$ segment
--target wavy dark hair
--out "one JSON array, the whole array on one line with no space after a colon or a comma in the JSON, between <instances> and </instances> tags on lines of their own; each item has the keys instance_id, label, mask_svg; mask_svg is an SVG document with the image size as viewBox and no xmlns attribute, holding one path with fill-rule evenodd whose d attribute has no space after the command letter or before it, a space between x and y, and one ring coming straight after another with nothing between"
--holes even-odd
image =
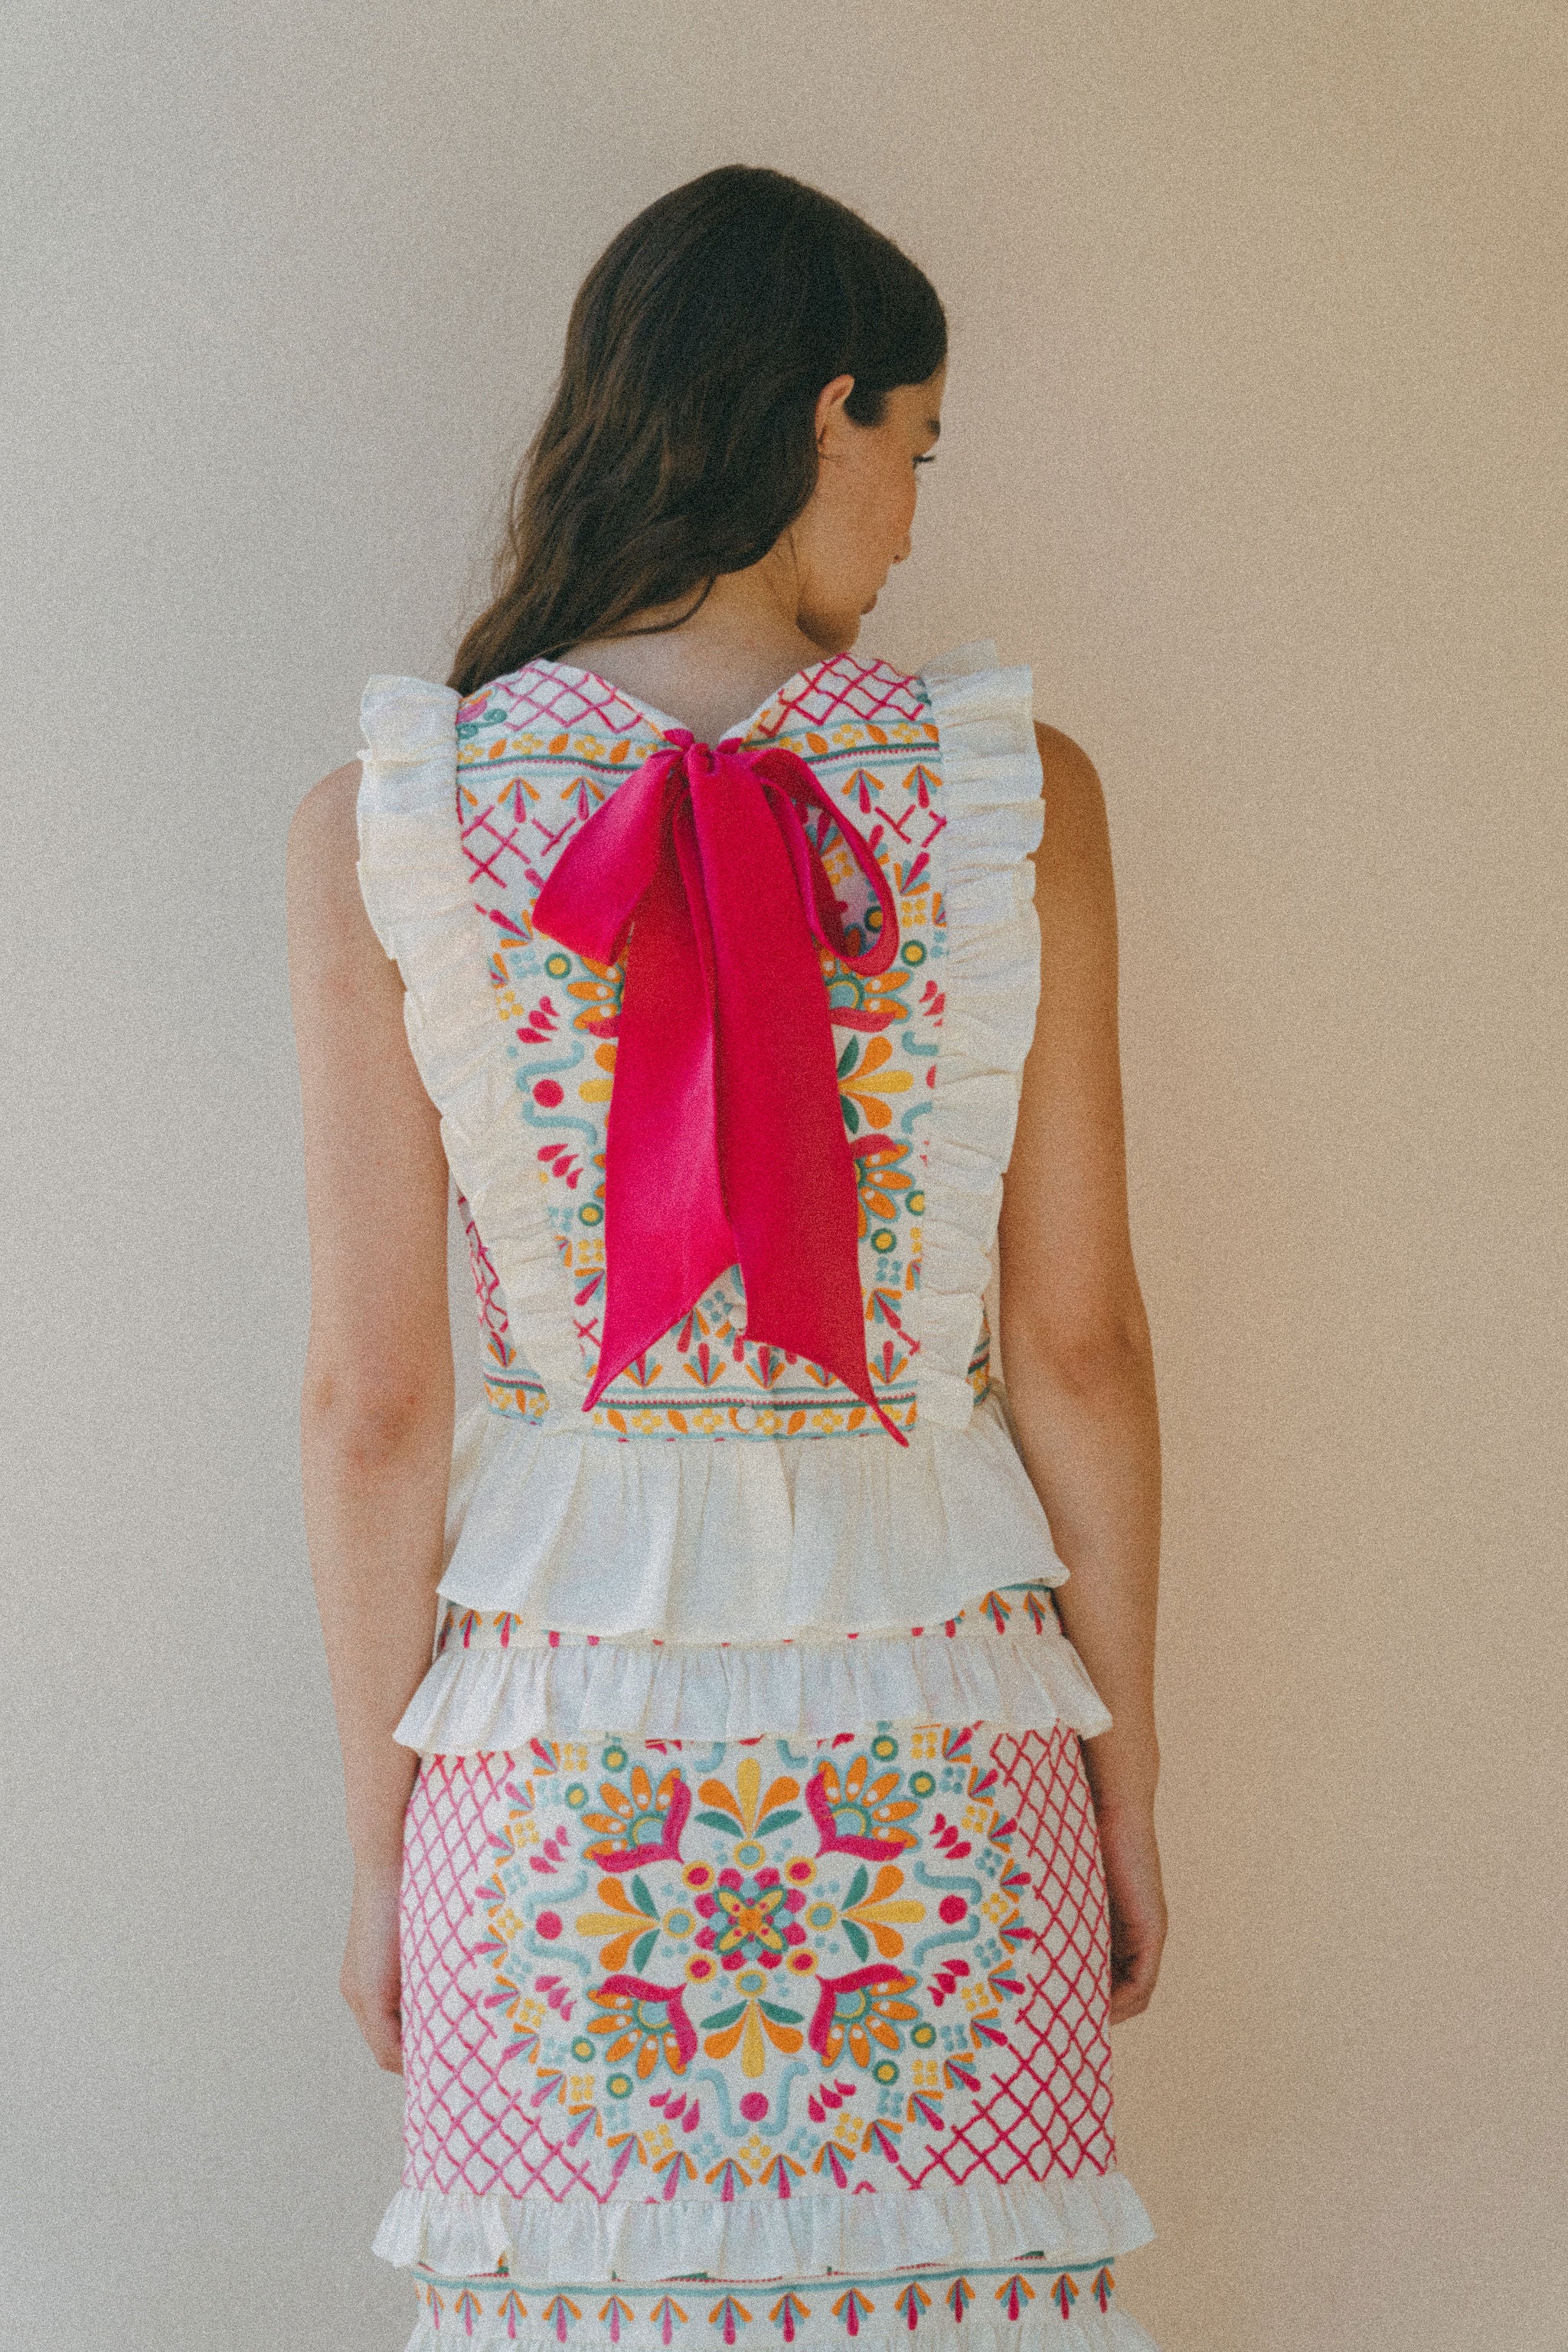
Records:
<instances>
[{"instance_id":1,"label":"wavy dark hair","mask_svg":"<svg viewBox=\"0 0 1568 2352\"><path fill-rule=\"evenodd\" d=\"M855 376L846 413L863 426L880 423L889 390L926 381L947 356L946 314L930 281L895 244L836 199L773 169L730 164L707 173L658 198L618 232L584 279L570 313L560 382L513 486L490 604L465 633L448 681L462 696L539 656L558 656L576 642L611 633L637 612L697 595L679 619L624 634L659 634L692 617L718 576L760 561L806 505L817 479L815 399L835 375Z\"/></svg>"}]
</instances>

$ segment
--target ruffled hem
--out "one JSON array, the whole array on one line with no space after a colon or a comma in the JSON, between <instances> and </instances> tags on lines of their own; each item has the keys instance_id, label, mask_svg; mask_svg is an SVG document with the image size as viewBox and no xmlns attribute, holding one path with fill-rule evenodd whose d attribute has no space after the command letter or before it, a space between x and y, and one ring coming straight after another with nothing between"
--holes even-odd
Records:
<instances>
[{"instance_id":1,"label":"ruffled hem","mask_svg":"<svg viewBox=\"0 0 1568 2352\"><path fill-rule=\"evenodd\" d=\"M984 1633L709 1646L533 1642L450 1649L437 1658L395 1730L398 1742L425 1755L458 1756L516 1750L534 1736L570 1737L593 1731L656 1738L731 1740L773 1735L822 1738L875 1722L982 1722L1016 1730L1049 1730L1059 1722L1089 1738L1110 1728L1110 1719L1072 1644L1060 1633L1044 1630L1010 1639Z\"/></svg>"},{"instance_id":2,"label":"ruffled hem","mask_svg":"<svg viewBox=\"0 0 1568 2352\"><path fill-rule=\"evenodd\" d=\"M402 2187L393 2198L375 2237L374 2252L397 2267L416 2263L456 2276L492 2272L503 2255L513 2276L531 2270L563 2278L652 2283L701 2272L722 2279L812 2277L836 2273L1011 2262L1028 2252L1062 2263L1094 2262L1128 2252L1154 2235L1147 2213L1127 2178L1114 2169L1103 2175L1018 2183L983 2182L868 2195L801 2194L779 2202L679 2199L599 2204Z\"/></svg>"},{"instance_id":3,"label":"ruffled hem","mask_svg":"<svg viewBox=\"0 0 1568 2352\"><path fill-rule=\"evenodd\" d=\"M918 1418L954 1430L967 1428L974 1404L966 1371L977 1340L1001 1202L1003 1175L1011 1156L1024 1065L1032 1038L1039 991L1039 937L1030 857L1043 834L1042 772L1035 736L1031 669L997 667L994 644L980 641L952 652L922 672L940 736L945 831L942 840L949 941L942 967L945 1004L928 1137L924 1234L918 1315Z\"/></svg>"},{"instance_id":4,"label":"ruffled hem","mask_svg":"<svg viewBox=\"0 0 1568 2352\"><path fill-rule=\"evenodd\" d=\"M457 804L457 692L416 678L377 676L365 686L361 714L365 747L358 800L359 882L369 918L384 950L397 961L405 986L405 1020L416 1066L440 1116L447 1159L495 1265L514 1339L558 1405L582 1407L587 1383L573 1325L569 1283L553 1238L535 1167L517 1139L514 1082L488 974L489 945L476 910L460 845Z\"/></svg>"},{"instance_id":5,"label":"ruffled hem","mask_svg":"<svg viewBox=\"0 0 1568 2352\"><path fill-rule=\"evenodd\" d=\"M946 2342L964 2352L1009 2352L1009 2347L1049 2347L1049 2352L1159 2352L1152 2336L1113 2303L1103 2313L1091 2299L1062 2317L1053 2298L1037 2291L1015 2325L956 2319L941 2307L921 2312L916 2326L922 2352ZM460 2339L451 2320L443 2334L441 2320L423 2308L404 2352L449 2352L455 2337L468 2352L559 2352L563 2339L556 2324L538 2325L531 2318L462 2318ZM882 2352L910 2342L908 2318L883 2319L879 2306L871 2319L860 2318L853 2342L857 2352ZM689 2293L694 2300L734 2294L780 2294L791 2282L700 2281L670 2283L672 2301ZM632 2332L618 2325L615 2336L584 2311L582 2323L571 2318L569 2341L574 2352L600 2352L601 2347L626 2352ZM541 2295L541 2308L558 2294L571 2299L575 2282ZM651 2344L663 2344L662 2331L649 2327L645 2337ZM835 2338L846 2332L841 2317L829 2322ZM781 2339L772 2326L767 2339L775 2346Z\"/></svg>"},{"instance_id":6,"label":"ruffled hem","mask_svg":"<svg viewBox=\"0 0 1568 2352\"><path fill-rule=\"evenodd\" d=\"M451 1552L440 1589L443 1597L484 1612L511 1612L525 1629L614 1637L645 1633L688 1643L755 1643L760 1626L785 1638L814 1632L899 1633L947 1622L989 1589L1029 1581L1061 1584L1068 1572L1053 1549L1047 1520L1008 1431L1000 1392L984 1399L964 1433L916 1425L907 1449L891 1446L878 1432L816 1440L626 1441L595 1430L548 1430L482 1407L458 1431L454 1457L462 1498L448 1510Z\"/></svg>"}]
</instances>

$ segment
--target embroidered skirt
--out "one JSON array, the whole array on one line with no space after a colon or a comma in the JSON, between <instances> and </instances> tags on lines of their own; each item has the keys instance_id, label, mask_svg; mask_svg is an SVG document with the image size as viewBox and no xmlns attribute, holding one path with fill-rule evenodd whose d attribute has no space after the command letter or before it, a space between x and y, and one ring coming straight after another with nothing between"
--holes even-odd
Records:
<instances>
[{"instance_id":1,"label":"embroidered skirt","mask_svg":"<svg viewBox=\"0 0 1568 2352\"><path fill-rule=\"evenodd\" d=\"M1068 1726L886 1718L820 1737L654 1738L615 1731L531 1737L503 1751L426 1756L406 1817L403 1922L406 2164L376 2250L413 2269L421 2307L408 2352L463 2347L669 2347L946 2338L983 2352L1015 2344L1083 2352L1126 2352L1151 2341L1113 2300L1117 2258L1152 2234L1138 2198L1115 2167L1109 2037L1110 1932L1103 1876L1079 1732ZM1054 1612L1042 1587L994 1606L987 1633L999 1643L1026 1643ZM504 1640L500 1619L466 1638Z\"/></svg>"}]
</instances>

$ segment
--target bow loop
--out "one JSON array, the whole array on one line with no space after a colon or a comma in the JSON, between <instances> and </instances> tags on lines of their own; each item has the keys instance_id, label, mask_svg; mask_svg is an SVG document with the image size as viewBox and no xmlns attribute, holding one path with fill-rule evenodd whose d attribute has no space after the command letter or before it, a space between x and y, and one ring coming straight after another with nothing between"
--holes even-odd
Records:
<instances>
[{"instance_id":1,"label":"bow loop","mask_svg":"<svg viewBox=\"0 0 1568 2352\"><path fill-rule=\"evenodd\" d=\"M871 847L826 795L808 762L781 745L754 757L751 763L770 787L770 797L791 809L795 822L785 829L788 846L804 854L796 859L803 902L815 932L849 969L865 977L877 975L889 968L898 949L899 934L892 895ZM866 949L856 952L849 948L840 909L820 855L805 829L804 814L814 807L839 835L873 892L880 919Z\"/></svg>"},{"instance_id":2,"label":"bow loop","mask_svg":"<svg viewBox=\"0 0 1568 2352\"><path fill-rule=\"evenodd\" d=\"M867 1358L858 1262L856 1176L840 1111L831 1015L817 948L823 945L859 974L887 971L899 945L894 899L872 850L828 798L807 763L782 746L752 754L734 737L710 746L675 728L565 847L536 899L533 928L601 965L625 958L619 1040L606 1137L605 1306L599 1362L585 1410L632 1360L672 1328L731 1263L745 1282L748 1337L822 1366L863 1401L900 1444L907 1443L875 1399ZM863 949L852 949L808 814L835 827L870 888L880 918Z\"/></svg>"}]
</instances>

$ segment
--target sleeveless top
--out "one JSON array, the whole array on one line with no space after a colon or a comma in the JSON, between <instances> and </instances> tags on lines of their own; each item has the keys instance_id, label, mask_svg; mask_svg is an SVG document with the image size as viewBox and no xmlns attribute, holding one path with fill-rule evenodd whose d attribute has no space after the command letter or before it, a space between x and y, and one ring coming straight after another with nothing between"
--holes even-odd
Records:
<instances>
[{"instance_id":1,"label":"sleeveless top","mask_svg":"<svg viewBox=\"0 0 1568 2352\"><path fill-rule=\"evenodd\" d=\"M873 853L898 910L898 954L873 978L823 950L843 1117L858 1185L858 1267L872 1392L903 1444L830 1372L747 1338L744 1288L733 1265L584 1411L597 1368L605 1272L605 1171L622 976L533 929L533 906L565 847L678 723L582 667L539 658L468 698L417 678L375 677L363 695L358 877L371 924L405 979L406 1034L436 1108L472 1258L486 1401L457 1428L441 1592L462 1623L500 1628L500 1641L447 1640L398 1731L408 1745L450 1750L605 1722L658 1735L723 1738L836 1727L853 1685L852 1718L979 1716L1099 1731L1110 1721L1048 1606L1028 1653L986 1639L1002 1620L985 1596L1066 1580L992 1376L984 1297L1040 982L1031 862L1044 826L1030 675L977 642L911 675L847 652L810 664L732 732L748 754L782 745L801 757ZM852 861L833 842L824 849L830 883L853 894Z\"/></svg>"}]
</instances>

